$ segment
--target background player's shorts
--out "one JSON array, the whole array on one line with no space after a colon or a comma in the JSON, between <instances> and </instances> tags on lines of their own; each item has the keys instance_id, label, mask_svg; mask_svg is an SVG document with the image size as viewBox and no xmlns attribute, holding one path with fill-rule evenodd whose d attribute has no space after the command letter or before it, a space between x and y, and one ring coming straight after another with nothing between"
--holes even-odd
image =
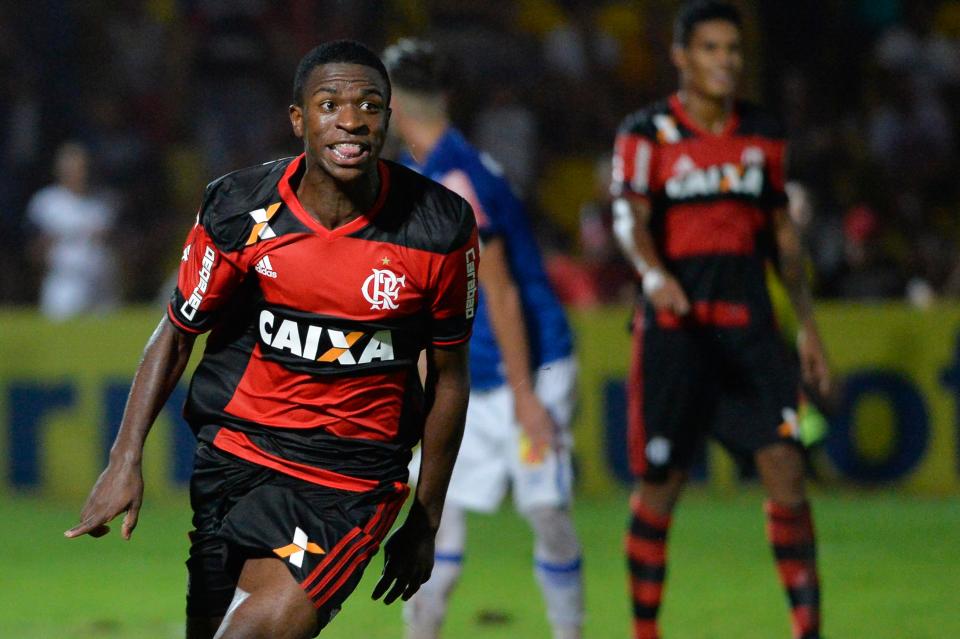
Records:
<instances>
[{"instance_id":1,"label":"background player's shorts","mask_svg":"<svg viewBox=\"0 0 960 639\"><path fill-rule=\"evenodd\" d=\"M394 522L408 492L406 486L388 487L365 493L350 492L311 484L248 462L201 442L197 448L190 492L194 514L188 570L187 615L193 617L219 617L224 615L232 599L243 561L249 558L275 557L283 562L317 608L318 621L321 628L329 622L358 583L365 567Z\"/></svg>"},{"instance_id":2,"label":"background player's shorts","mask_svg":"<svg viewBox=\"0 0 960 639\"><path fill-rule=\"evenodd\" d=\"M471 392L464 437L452 476L447 498L450 503L473 511L492 512L497 509L510 484L517 510L523 513L540 506L566 506L571 499L572 479L571 447L572 439L570 427L576 396L576 362L572 356L545 364L535 374L535 391L559 427L557 450L549 451L541 461L533 462L528 459L528 449L520 427L515 420L512 391L505 385L489 391Z\"/></svg>"},{"instance_id":3,"label":"background player's shorts","mask_svg":"<svg viewBox=\"0 0 960 639\"><path fill-rule=\"evenodd\" d=\"M796 411L799 389L799 369L778 334L772 327L724 328L711 327L667 329L656 326L645 329L643 321L636 321L634 331L633 353L628 390L628 444L631 469L635 476L655 481L664 479L670 467L687 468L707 434L711 434L738 459L744 459L767 445L782 441L798 443L799 432Z\"/></svg>"}]
</instances>

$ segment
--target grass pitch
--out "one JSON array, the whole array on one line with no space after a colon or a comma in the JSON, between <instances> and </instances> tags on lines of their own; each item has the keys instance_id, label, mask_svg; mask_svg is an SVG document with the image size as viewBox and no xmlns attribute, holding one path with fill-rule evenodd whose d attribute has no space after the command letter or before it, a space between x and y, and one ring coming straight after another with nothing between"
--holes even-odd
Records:
<instances>
[{"instance_id":1,"label":"grass pitch","mask_svg":"<svg viewBox=\"0 0 960 639\"><path fill-rule=\"evenodd\" d=\"M124 543L115 532L103 539L64 540L60 533L74 524L79 504L56 504L28 497L0 501L0 637L15 639L171 639L182 636L183 595L189 514L185 498L174 503L154 503L149 494L133 541ZM898 494L842 492L815 496L825 607L825 632L830 639L944 639L960 637L960 501L955 498L918 498ZM773 639L789 637L787 610L764 536L760 494L752 489L735 495L718 495L695 489L681 503L671 535L670 570L661 626L667 639ZM465 575L448 614L447 639L537 639L550 637L531 570L530 539L523 522L507 508L495 516L471 518ZM625 492L599 500L581 500L576 506L576 522L585 547L588 639L625 639L630 635L622 541L627 509ZM322 636L334 639L401 639L400 608L370 601L369 594L383 561L378 554L358 590Z\"/></svg>"}]
</instances>

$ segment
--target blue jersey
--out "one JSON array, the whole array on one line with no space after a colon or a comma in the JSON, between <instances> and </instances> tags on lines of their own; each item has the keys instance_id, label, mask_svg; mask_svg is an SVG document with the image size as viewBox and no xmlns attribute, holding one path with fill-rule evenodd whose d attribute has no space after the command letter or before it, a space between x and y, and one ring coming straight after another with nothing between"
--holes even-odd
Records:
<instances>
[{"instance_id":1,"label":"blue jersey","mask_svg":"<svg viewBox=\"0 0 960 639\"><path fill-rule=\"evenodd\" d=\"M562 306L550 286L530 223L522 204L513 192L494 161L471 146L457 130L449 127L423 164L417 164L408 153L401 159L406 165L457 192L473 206L482 241L498 236L503 239L511 273L517 285L527 326L531 366L535 368L570 355L572 351L572 335ZM477 390L489 389L505 383L501 354L490 323L484 295L480 290L470 348L471 387Z\"/></svg>"}]
</instances>

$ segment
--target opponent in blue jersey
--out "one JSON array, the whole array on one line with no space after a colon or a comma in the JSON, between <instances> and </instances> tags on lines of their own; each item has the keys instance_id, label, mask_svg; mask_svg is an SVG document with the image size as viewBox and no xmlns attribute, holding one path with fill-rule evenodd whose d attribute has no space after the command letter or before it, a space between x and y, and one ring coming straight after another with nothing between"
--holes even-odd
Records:
<instances>
[{"instance_id":1,"label":"opponent in blue jersey","mask_svg":"<svg viewBox=\"0 0 960 639\"><path fill-rule=\"evenodd\" d=\"M572 478L570 422L575 398L576 363L573 357L571 333L563 310L548 281L526 212L493 160L473 148L448 120L444 83L438 57L429 43L404 39L386 50L384 58L393 83L392 126L407 146L404 163L462 195L474 208L482 241L482 265L479 275L480 286L470 353L471 389L464 440L453 473L436 545L436 561L432 577L405 609L408 639L438 638L449 596L461 572L465 534L465 510L491 512L496 509L510 485L517 510L529 521L534 533L535 574L543 592L555 639L580 638L583 611L579 544L569 515Z\"/></svg>"}]
</instances>

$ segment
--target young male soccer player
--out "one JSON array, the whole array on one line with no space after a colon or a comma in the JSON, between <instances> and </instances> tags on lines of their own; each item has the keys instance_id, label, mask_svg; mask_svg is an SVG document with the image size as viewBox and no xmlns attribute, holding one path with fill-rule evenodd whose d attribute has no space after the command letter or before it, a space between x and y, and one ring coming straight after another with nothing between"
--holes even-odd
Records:
<instances>
[{"instance_id":1,"label":"young male soccer player","mask_svg":"<svg viewBox=\"0 0 960 639\"><path fill-rule=\"evenodd\" d=\"M478 248L473 212L462 198L402 166L378 160L389 122L390 81L379 57L358 42L338 41L318 46L302 59L296 73L290 117L294 133L304 141L304 154L231 173L210 184L184 250L177 289L138 369L109 464L97 482L70 537L106 534L106 523L125 510L122 535L129 538L137 522L143 490L140 462L146 433L188 361L195 335L211 329L203 358L193 378L185 412L199 440L190 492L194 513L187 598L188 638L295 638L316 636L338 610L391 526L407 494L406 479L411 447L422 438L423 461L419 483L408 518L386 544L384 572L373 597L408 599L429 576L444 497L462 433L469 388L467 345L474 313ZM422 388L416 362L425 348L428 362L427 388Z\"/></svg>"},{"instance_id":2,"label":"young male soccer player","mask_svg":"<svg viewBox=\"0 0 960 639\"><path fill-rule=\"evenodd\" d=\"M510 483L517 508L533 529L535 574L543 593L555 638L579 638L583 612L580 548L570 517L571 461L569 428L575 392L575 369L571 335L563 310L548 283L525 211L494 163L471 146L449 122L446 108L445 85L438 57L429 43L404 39L383 53L395 87L393 99L394 128L410 150L406 163L464 196L476 212L482 242L483 264L470 358L471 388L464 442L453 474L437 540L437 553L433 576L405 608L409 639L438 638L450 594L460 576L465 540L465 510L490 512L496 509Z\"/></svg>"},{"instance_id":3,"label":"young male soccer player","mask_svg":"<svg viewBox=\"0 0 960 639\"><path fill-rule=\"evenodd\" d=\"M629 453L638 482L631 499L632 516L627 542L636 639L654 639L659 636L656 620L664 582L667 535L672 511L686 479L690 460L707 429L734 454L753 457L766 492L767 531L792 611L794 637L809 639L820 637L820 596L812 518L804 488L804 463L796 420L798 374L777 334L764 281L764 260L775 257L801 324L798 340L801 369L808 383L826 395L831 379L804 278L801 244L785 208L783 133L777 122L757 108L734 98L743 63L740 15L727 3L708 0L687 4L677 17L672 56L681 78L678 93L628 117L617 135L614 162L615 229L624 251L642 277L644 299L635 316L629 409Z\"/></svg>"}]
</instances>

